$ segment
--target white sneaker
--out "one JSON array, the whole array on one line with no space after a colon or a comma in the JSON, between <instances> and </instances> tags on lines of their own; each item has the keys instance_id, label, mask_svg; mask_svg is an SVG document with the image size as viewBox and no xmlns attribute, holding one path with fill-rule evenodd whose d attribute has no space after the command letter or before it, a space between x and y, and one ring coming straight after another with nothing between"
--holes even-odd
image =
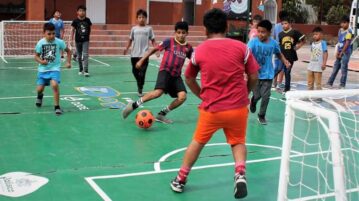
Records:
<instances>
[{"instance_id":1,"label":"white sneaker","mask_svg":"<svg viewBox=\"0 0 359 201\"><path fill-rule=\"evenodd\" d=\"M172 124L173 122L173 121L165 117L164 115L158 114L156 117L156 121L167 124Z\"/></svg>"},{"instance_id":2,"label":"white sneaker","mask_svg":"<svg viewBox=\"0 0 359 201\"><path fill-rule=\"evenodd\" d=\"M78 72L78 76L79 74L80 76L85 74L82 72Z\"/></svg>"},{"instance_id":3,"label":"white sneaker","mask_svg":"<svg viewBox=\"0 0 359 201\"><path fill-rule=\"evenodd\" d=\"M84 73L85 77L89 77L91 75L87 72Z\"/></svg>"}]
</instances>

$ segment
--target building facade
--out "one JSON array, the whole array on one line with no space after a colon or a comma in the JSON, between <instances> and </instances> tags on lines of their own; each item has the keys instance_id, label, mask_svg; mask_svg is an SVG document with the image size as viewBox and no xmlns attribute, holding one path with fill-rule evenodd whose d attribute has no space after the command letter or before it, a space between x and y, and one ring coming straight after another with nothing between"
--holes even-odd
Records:
<instances>
[{"instance_id":1,"label":"building facade","mask_svg":"<svg viewBox=\"0 0 359 201\"><path fill-rule=\"evenodd\" d=\"M178 21L184 19L192 25L202 25L202 17L206 10L213 8L213 7L222 8L225 0L26 0L26 20L46 20L52 17L53 12L57 9L61 11L63 15L62 18L65 20L71 20L76 17L76 8L80 5L86 5L87 9L87 14L94 23L113 24L133 24L136 22L136 18L135 14L137 10L141 8L147 10L149 15L148 19L150 24L157 25L166 25L173 24ZM274 23L276 22L278 12L281 8L282 0L239 0L239 2L246 1L251 1L251 10L253 15L260 14Z\"/></svg>"}]
</instances>

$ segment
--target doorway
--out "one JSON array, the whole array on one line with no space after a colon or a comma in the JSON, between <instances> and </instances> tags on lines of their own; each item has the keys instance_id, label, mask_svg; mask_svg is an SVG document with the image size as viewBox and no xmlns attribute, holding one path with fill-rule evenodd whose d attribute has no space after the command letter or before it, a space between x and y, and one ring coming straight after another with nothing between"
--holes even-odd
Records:
<instances>
[{"instance_id":1,"label":"doorway","mask_svg":"<svg viewBox=\"0 0 359 201\"><path fill-rule=\"evenodd\" d=\"M195 16L195 12L196 0L184 0L184 21L188 22L189 25L194 25Z\"/></svg>"}]
</instances>

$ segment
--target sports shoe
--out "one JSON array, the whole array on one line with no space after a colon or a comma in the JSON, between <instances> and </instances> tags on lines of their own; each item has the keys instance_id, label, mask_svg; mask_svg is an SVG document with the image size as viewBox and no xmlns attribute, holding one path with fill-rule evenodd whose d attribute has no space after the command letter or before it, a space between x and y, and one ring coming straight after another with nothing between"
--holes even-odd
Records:
<instances>
[{"instance_id":1,"label":"sports shoe","mask_svg":"<svg viewBox=\"0 0 359 201\"><path fill-rule=\"evenodd\" d=\"M36 101L36 103L35 103L37 107L41 107L42 105L42 100L44 99L37 98Z\"/></svg>"},{"instance_id":2,"label":"sports shoe","mask_svg":"<svg viewBox=\"0 0 359 201\"><path fill-rule=\"evenodd\" d=\"M267 120L266 122L265 116L262 116L258 115L258 122L263 125L267 125Z\"/></svg>"},{"instance_id":3,"label":"sports shoe","mask_svg":"<svg viewBox=\"0 0 359 201\"><path fill-rule=\"evenodd\" d=\"M345 86L340 85L338 89L345 89Z\"/></svg>"},{"instance_id":4,"label":"sports shoe","mask_svg":"<svg viewBox=\"0 0 359 201\"><path fill-rule=\"evenodd\" d=\"M182 182L177 179L177 177L171 181L170 185L173 191L180 193L182 193L184 189L186 182Z\"/></svg>"},{"instance_id":5,"label":"sports shoe","mask_svg":"<svg viewBox=\"0 0 359 201\"><path fill-rule=\"evenodd\" d=\"M133 105L132 107L133 103L131 100L131 103L130 101L122 112L122 115L125 120L131 112L132 113L134 110Z\"/></svg>"},{"instance_id":6,"label":"sports shoe","mask_svg":"<svg viewBox=\"0 0 359 201\"><path fill-rule=\"evenodd\" d=\"M246 179L245 175L237 174L236 174L234 178L234 196L236 199L240 199L243 198L247 196L247 188Z\"/></svg>"},{"instance_id":7,"label":"sports shoe","mask_svg":"<svg viewBox=\"0 0 359 201\"><path fill-rule=\"evenodd\" d=\"M138 97L143 97L144 96L143 93L138 92L138 94L137 92Z\"/></svg>"},{"instance_id":8,"label":"sports shoe","mask_svg":"<svg viewBox=\"0 0 359 201\"><path fill-rule=\"evenodd\" d=\"M256 111L256 103L254 101L254 97L252 96L250 103L250 111L251 113L255 113Z\"/></svg>"},{"instance_id":9,"label":"sports shoe","mask_svg":"<svg viewBox=\"0 0 359 201\"><path fill-rule=\"evenodd\" d=\"M334 87L328 83L324 85L324 88L332 89Z\"/></svg>"},{"instance_id":10,"label":"sports shoe","mask_svg":"<svg viewBox=\"0 0 359 201\"><path fill-rule=\"evenodd\" d=\"M276 87L283 89L285 88L285 84L283 83L280 84Z\"/></svg>"},{"instance_id":11,"label":"sports shoe","mask_svg":"<svg viewBox=\"0 0 359 201\"><path fill-rule=\"evenodd\" d=\"M167 124L172 124L173 122L173 121L165 117L164 115L158 114L156 117L156 121Z\"/></svg>"},{"instance_id":12,"label":"sports shoe","mask_svg":"<svg viewBox=\"0 0 359 201\"><path fill-rule=\"evenodd\" d=\"M84 72L78 72L78 75L84 75Z\"/></svg>"},{"instance_id":13,"label":"sports shoe","mask_svg":"<svg viewBox=\"0 0 359 201\"><path fill-rule=\"evenodd\" d=\"M85 72L84 75L85 77L89 77L91 75L87 72Z\"/></svg>"},{"instance_id":14,"label":"sports shoe","mask_svg":"<svg viewBox=\"0 0 359 201\"><path fill-rule=\"evenodd\" d=\"M55 109L55 113L56 115L60 115L64 112L59 108L57 109Z\"/></svg>"}]
</instances>

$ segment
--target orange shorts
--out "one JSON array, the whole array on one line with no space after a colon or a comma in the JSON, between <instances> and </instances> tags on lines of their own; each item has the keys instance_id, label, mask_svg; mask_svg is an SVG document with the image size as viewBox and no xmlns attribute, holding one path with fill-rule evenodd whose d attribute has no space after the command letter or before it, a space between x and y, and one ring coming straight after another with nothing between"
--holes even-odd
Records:
<instances>
[{"instance_id":1,"label":"orange shorts","mask_svg":"<svg viewBox=\"0 0 359 201\"><path fill-rule=\"evenodd\" d=\"M194 135L193 139L197 142L202 144L206 144L211 138L214 133L218 130L223 129L227 139L227 143L231 145L241 144L245 144L248 113L248 107L242 107L242 108L224 111L222 112L208 112L202 109L199 109L199 116L196 129Z\"/></svg>"}]
</instances>

